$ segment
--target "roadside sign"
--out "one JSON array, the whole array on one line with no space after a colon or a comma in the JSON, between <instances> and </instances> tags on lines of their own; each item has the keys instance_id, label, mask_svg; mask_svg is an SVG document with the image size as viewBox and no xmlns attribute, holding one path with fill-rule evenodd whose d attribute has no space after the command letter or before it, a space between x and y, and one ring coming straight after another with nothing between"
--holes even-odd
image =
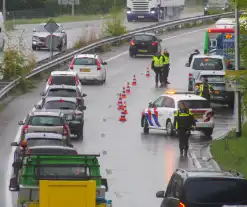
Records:
<instances>
[{"instance_id":1,"label":"roadside sign","mask_svg":"<svg viewBox=\"0 0 247 207\"><path fill-rule=\"evenodd\" d=\"M60 42L59 38L55 36L50 35L46 37L45 40L45 45L51 50L56 50Z\"/></svg>"},{"instance_id":2,"label":"roadside sign","mask_svg":"<svg viewBox=\"0 0 247 207\"><path fill-rule=\"evenodd\" d=\"M226 70L225 73L225 79L226 87L226 91L232 91L230 92L240 91L242 90L240 85L237 80L242 77L247 75L247 70Z\"/></svg>"},{"instance_id":3,"label":"roadside sign","mask_svg":"<svg viewBox=\"0 0 247 207\"><path fill-rule=\"evenodd\" d=\"M56 22L51 19L50 19L44 27L50 34L53 34L59 27L59 26Z\"/></svg>"},{"instance_id":4,"label":"roadside sign","mask_svg":"<svg viewBox=\"0 0 247 207\"><path fill-rule=\"evenodd\" d=\"M58 4L61 5L72 5L72 4L76 5L80 5L80 0L58 0Z\"/></svg>"}]
</instances>

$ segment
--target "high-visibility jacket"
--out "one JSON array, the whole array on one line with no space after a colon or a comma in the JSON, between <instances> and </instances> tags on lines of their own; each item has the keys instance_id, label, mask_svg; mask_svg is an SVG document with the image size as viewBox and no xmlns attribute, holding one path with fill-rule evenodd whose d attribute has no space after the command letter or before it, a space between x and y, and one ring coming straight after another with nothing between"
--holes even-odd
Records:
<instances>
[{"instance_id":1,"label":"high-visibility jacket","mask_svg":"<svg viewBox=\"0 0 247 207\"><path fill-rule=\"evenodd\" d=\"M163 54L164 59L164 63L162 64L166 65L170 64L170 59L169 55L165 54Z\"/></svg>"},{"instance_id":2,"label":"high-visibility jacket","mask_svg":"<svg viewBox=\"0 0 247 207\"><path fill-rule=\"evenodd\" d=\"M208 92L205 91L204 88L205 85L203 84L201 84L199 88L199 94L201 97L206 96L210 96L210 91L214 91L213 87L209 84L208 85Z\"/></svg>"},{"instance_id":3,"label":"high-visibility jacket","mask_svg":"<svg viewBox=\"0 0 247 207\"><path fill-rule=\"evenodd\" d=\"M157 57L158 56L153 56L153 60L152 60L154 63L154 67L161 68L159 67L163 67L163 56Z\"/></svg>"},{"instance_id":4,"label":"high-visibility jacket","mask_svg":"<svg viewBox=\"0 0 247 207\"><path fill-rule=\"evenodd\" d=\"M193 112L192 114L190 110L185 111L177 110L174 112L174 124L176 129L182 129L180 128L186 129L190 129L194 123L195 119L194 118Z\"/></svg>"}]
</instances>

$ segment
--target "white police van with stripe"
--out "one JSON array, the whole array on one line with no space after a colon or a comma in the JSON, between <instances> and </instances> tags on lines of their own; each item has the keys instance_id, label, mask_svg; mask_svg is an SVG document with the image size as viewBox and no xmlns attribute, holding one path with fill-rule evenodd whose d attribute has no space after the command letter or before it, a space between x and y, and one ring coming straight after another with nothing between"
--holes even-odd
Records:
<instances>
[{"instance_id":1,"label":"white police van with stripe","mask_svg":"<svg viewBox=\"0 0 247 207\"><path fill-rule=\"evenodd\" d=\"M175 131L174 127L174 112L179 109L179 103L184 102L194 115L196 120L196 130L201 131L207 136L211 136L213 132L214 126L214 113L211 107L209 102L204 98L194 94L193 92L180 92L168 91L167 93L160 96L154 101L149 103L149 107L145 109L142 113L141 122L141 127L143 127L144 133L149 133L149 129L166 130L168 136L173 136Z\"/></svg>"}]
</instances>

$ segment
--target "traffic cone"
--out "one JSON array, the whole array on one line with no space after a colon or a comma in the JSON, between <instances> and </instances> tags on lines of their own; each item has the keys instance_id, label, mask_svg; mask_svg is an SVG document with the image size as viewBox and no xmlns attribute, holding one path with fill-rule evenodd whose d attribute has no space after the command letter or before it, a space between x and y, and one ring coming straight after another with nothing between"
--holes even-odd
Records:
<instances>
[{"instance_id":1,"label":"traffic cone","mask_svg":"<svg viewBox=\"0 0 247 207\"><path fill-rule=\"evenodd\" d=\"M130 84L131 83L127 82L126 91L127 94L130 94L131 93L130 88Z\"/></svg>"},{"instance_id":2,"label":"traffic cone","mask_svg":"<svg viewBox=\"0 0 247 207\"><path fill-rule=\"evenodd\" d=\"M122 96L121 97L122 99L127 98L126 91L125 92L125 87L123 87Z\"/></svg>"},{"instance_id":3,"label":"traffic cone","mask_svg":"<svg viewBox=\"0 0 247 207\"><path fill-rule=\"evenodd\" d=\"M123 112L122 110L121 115L119 119L120 122L124 122L127 121L126 117L124 113L124 110Z\"/></svg>"},{"instance_id":4,"label":"traffic cone","mask_svg":"<svg viewBox=\"0 0 247 207\"><path fill-rule=\"evenodd\" d=\"M136 76L134 75L133 77L132 86L136 86L137 85Z\"/></svg>"},{"instance_id":5,"label":"traffic cone","mask_svg":"<svg viewBox=\"0 0 247 207\"><path fill-rule=\"evenodd\" d=\"M118 110L123 110L124 108L123 103L121 101L118 106Z\"/></svg>"},{"instance_id":6,"label":"traffic cone","mask_svg":"<svg viewBox=\"0 0 247 207\"><path fill-rule=\"evenodd\" d=\"M125 115L128 114L127 108L127 104L125 100L124 102L123 107L123 112Z\"/></svg>"},{"instance_id":7,"label":"traffic cone","mask_svg":"<svg viewBox=\"0 0 247 207\"><path fill-rule=\"evenodd\" d=\"M150 77L150 74L149 67L147 67L146 72L146 77Z\"/></svg>"},{"instance_id":8,"label":"traffic cone","mask_svg":"<svg viewBox=\"0 0 247 207\"><path fill-rule=\"evenodd\" d=\"M123 104L121 96L121 94L120 94L117 104L118 106Z\"/></svg>"}]
</instances>

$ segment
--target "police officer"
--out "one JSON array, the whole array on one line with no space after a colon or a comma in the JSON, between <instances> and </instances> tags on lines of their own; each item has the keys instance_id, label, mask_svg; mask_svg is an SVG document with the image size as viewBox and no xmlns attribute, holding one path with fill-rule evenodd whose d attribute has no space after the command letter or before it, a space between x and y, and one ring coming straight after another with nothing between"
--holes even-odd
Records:
<instances>
[{"instance_id":1,"label":"police officer","mask_svg":"<svg viewBox=\"0 0 247 207\"><path fill-rule=\"evenodd\" d=\"M213 87L209 84L208 83L208 79L204 77L203 80L203 84L202 84L197 88L196 93L200 95L199 96L206 98L209 102L210 100L211 93L214 93L214 91Z\"/></svg>"},{"instance_id":2,"label":"police officer","mask_svg":"<svg viewBox=\"0 0 247 207\"><path fill-rule=\"evenodd\" d=\"M161 77L161 71L163 68L163 57L160 52L157 52L155 56L154 55L152 59L151 68L154 70L155 74L155 78L156 88L158 85L159 80L162 87L163 83Z\"/></svg>"},{"instance_id":3,"label":"police officer","mask_svg":"<svg viewBox=\"0 0 247 207\"><path fill-rule=\"evenodd\" d=\"M193 56L200 54L199 50L197 49L196 48L192 54L190 54L188 62L190 67L193 57L195 57Z\"/></svg>"},{"instance_id":4,"label":"police officer","mask_svg":"<svg viewBox=\"0 0 247 207\"><path fill-rule=\"evenodd\" d=\"M185 103L180 103L179 106L179 110L175 111L174 114L174 122L175 126L174 126L178 132L179 140L180 157L184 155L187 156L189 146L188 141L190 135L190 131L193 125L195 125L195 120L193 115L187 107Z\"/></svg>"},{"instance_id":5,"label":"police officer","mask_svg":"<svg viewBox=\"0 0 247 207\"><path fill-rule=\"evenodd\" d=\"M170 55L166 49L164 49L163 54L164 60L163 64L164 64L163 70L161 75L162 77L162 82L165 84L170 84L167 79L168 79L169 72L170 68Z\"/></svg>"}]
</instances>

